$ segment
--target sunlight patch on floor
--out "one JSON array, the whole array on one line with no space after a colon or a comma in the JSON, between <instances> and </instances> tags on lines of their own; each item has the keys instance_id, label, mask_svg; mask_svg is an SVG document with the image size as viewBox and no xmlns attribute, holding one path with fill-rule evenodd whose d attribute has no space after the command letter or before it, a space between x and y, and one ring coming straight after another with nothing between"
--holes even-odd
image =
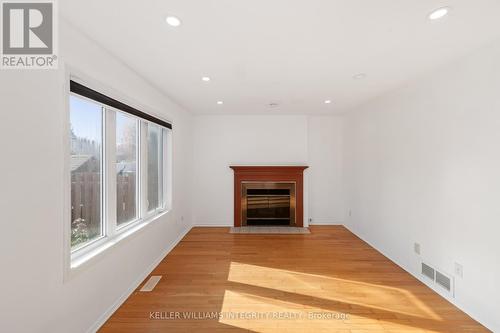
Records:
<instances>
[{"instance_id":1,"label":"sunlight patch on floor","mask_svg":"<svg viewBox=\"0 0 500 333\"><path fill-rule=\"evenodd\" d=\"M319 332L327 328L336 332L348 331L352 327L348 320L335 319L338 314L334 311L326 311L318 307L306 306L299 304L251 294L226 290L224 296L221 313L230 315L222 317L218 322L228 325L261 333L270 333L278 331L293 332L291 331L304 332L303 327L307 327L312 332ZM314 315L319 316L326 313L330 313L332 318L326 319L320 319L309 317Z\"/></svg>"},{"instance_id":2,"label":"sunlight patch on floor","mask_svg":"<svg viewBox=\"0 0 500 333\"><path fill-rule=\"evenodd\" d=\"M345 305L356 305L376 310L386 311L391 313L418 317L433 320L442 320L439 316L416 296L409 291L403 289L325 276L247 264L236 262L231 262L228 278L229 281L251 286L260 287L300 295L309 296L334 302L339 302ZM397 310L392 308L390 304L398 304Z\"/></svg>"}]
</instances>

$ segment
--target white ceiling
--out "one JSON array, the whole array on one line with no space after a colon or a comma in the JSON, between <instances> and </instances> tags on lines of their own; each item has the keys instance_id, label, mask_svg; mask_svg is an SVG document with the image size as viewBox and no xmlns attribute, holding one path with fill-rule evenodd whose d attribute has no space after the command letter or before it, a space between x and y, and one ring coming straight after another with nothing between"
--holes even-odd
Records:
<instances>
[{"instance_id":1,"label":"white ceiling","mask_svg":"<svg viewBox=\"0 0 500 333\"><path fill-rule=\"evenodd\" d=\"M482 45L500 37L500 1L496 0L187 0L64 0L59 3L62 16L110 51L184 107L194 113L241 114L275 113L300 114L327 114L340 112L394 88L411 79L465 54ZM431 21L426 18L431 11L444 5L453 7L449 15L440 21ZM179 17L183 24L176 29L165 24L165 17L169 14ZM358 73L367 73L367 78L355 81L352 76ZM201 77L206 75L213 79L208 83L202 82ZM267 105L272 102L279 103L279 107L270 109ZM224 105L216 105L217 100L224 100ZM323 104L326 99L332 100L332 104Z\"/></svg>"}]
</instances>

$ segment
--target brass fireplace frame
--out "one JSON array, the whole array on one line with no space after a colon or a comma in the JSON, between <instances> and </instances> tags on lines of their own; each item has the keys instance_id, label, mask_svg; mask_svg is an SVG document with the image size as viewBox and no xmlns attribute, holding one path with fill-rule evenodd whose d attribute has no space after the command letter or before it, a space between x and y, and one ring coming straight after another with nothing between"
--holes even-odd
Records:
<instances>
[{"instance_id":1,"label":"brass fireplace frame","mask_svg":"<svg viewBox=\"0 0 500 333\"><path fill-rule=\"evenodd\" d=\"M247 189L290 189L290 226L296 226L296 181L241 181L241 225L246 227L247 223Z\"/></svg>"}]
</instances>

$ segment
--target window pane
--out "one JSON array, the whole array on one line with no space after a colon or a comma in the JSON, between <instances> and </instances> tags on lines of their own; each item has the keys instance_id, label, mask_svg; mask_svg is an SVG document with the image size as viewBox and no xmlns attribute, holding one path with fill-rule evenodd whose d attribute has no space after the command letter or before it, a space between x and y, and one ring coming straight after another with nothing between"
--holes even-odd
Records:
<instances>
[{"instance_id":1,"label":"window pane","mask_svg":"<svg viewBox=\"0 0 500 333\"><path fill-rule=\"evenodd\" d=\"M102 216L101 212L102 192L101 182L102 178L101 158L102 154L102 110L101 106L88 100L70 95L70 119L71 127L70 131L71 143L71 243L72 248L82 245L102 235Z\"/></svg>"},{"instance_id":2,"label":"window pane","mask_svg":"<svg viewBox=\"0 0 500 333\"><path fill-rule=\"evenodd\" d=\"M168 201L170 193L166 190L169 188L169 184L166 182L170 181L167 171L167 167L171 157L169 154L171 152L167 151L169 144L168 140L169 140L168 130L166 128L162 128L162 137L163 135L162 143L162 147L161 151L162 153L161 162L162 160L161 169L161 180L160 184L161 188L160 192L161 204L165 209L170 208Z\"/></svg>"},{"instance_id":3,"label":"window pane","mask_svg":"<svg viewBox=\"0 0 500 333\"><path fill-rule=\"evenodd\" d=\"M148 179L148 211L150 211L160 207L161 197L160 199L161 179L160 171L161 169L161 150L160 148L162 144L161 139L161 129L159 126L149 123L148 126L148 173L147 171Z\"/></svg>"},{"instance_id":4,"label":"window pane","mask_svg":"<svg viewBox=\"0 0 500 333\"><path fill-rule=\"evenodd\" d=\"M137 215L137 210L136 206L137 200L136 190L137 178L137 121L134 117L128 116L120 112L116 112L116 160L117 182L117 224L119 225L136 219Z\"/></svg>"}]
</instances>

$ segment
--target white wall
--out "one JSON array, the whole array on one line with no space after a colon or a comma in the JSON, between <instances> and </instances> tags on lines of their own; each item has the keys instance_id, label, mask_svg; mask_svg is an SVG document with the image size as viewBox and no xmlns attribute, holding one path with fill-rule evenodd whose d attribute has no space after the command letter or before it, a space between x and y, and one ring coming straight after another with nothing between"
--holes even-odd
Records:
<instances>
[{"instance_id":1,"label":"white wall","mask_svg":"<svg viewBox=\"0 0 500 333\"><path fill-rule=\"evenodd\" d=\"M0 198L1 223L0 256L1 267L0 284L0 316L1 330L7 332L86 332L123 295L139 280L189 226L191 221L189 200L190 192L192 149L190 115L180 109L125 66L96 45L62 22L60 41L62 59L59 70L0 71L0 131L1 155L0 172L2 176ZM64 155L63 140L69 134L64 132L65 106L64 86L66 82L64 72L65 63L74 66L77 70L156 112L160 115L174 121L173 210L165 216L144 228L138 233L115 246L97 260L93 261L88 268L68 281L63 283L63 223L69 223L63 219L63 167Z\"/></svg>"},{"instance_id":2,"label":"white wall","mask_svg":"<svg viewBox=\"0 0 500 333\"><path fill-rule=\"evenodd\" d=\"M456 297L452 301L494 331L500 331L499 305L500 291L498 284L500 280L500 243L498 239L500 232L500 92L500 43L483 49L462 60L387 95L372 101L345 116L345 165L346 211L351 210L352 216L346 221L349 228L407 270L418 276L419 257L413 252L413 242L420 242L422 249L421 258L450 274L454 273L454 261L464 266L463 278L456 278Z\"/></svg>"},{"instance_id":3,"label":"white wall","mask_svg":"<svg viewBox=\"0 0 500 333\"><path fill-rule=\"evenodd\" d=\"M309 200L309 214L312 220L310 224L343 224L345 211L344 207L342 185L342 160L343 156L342 135L342 119L338 117L326 116L313 116L308 118L308 154L309 176L308 180Z\"/></svg>"},{"instance_id":4,"label":"white wall","mask_svg":"<svg viewBox=\"0 0 500 333\"><path fill-rule=\"evenodd\" d=\"M194 117L194 185L193 193L194 199L194 222L198 225L233 225L233 172L228 166L233 165L311 165L305 172L304 195L305 202L304 213L306 224L309 217L324 223L339 223L342 219L343 206L339 194L341 156L340 133L340 119L336 117L316 117L285 115L247 115L243 116L210 115ZM332 183L333 187L325 186L324 182Z\"/></svg>"}]
</instances>

